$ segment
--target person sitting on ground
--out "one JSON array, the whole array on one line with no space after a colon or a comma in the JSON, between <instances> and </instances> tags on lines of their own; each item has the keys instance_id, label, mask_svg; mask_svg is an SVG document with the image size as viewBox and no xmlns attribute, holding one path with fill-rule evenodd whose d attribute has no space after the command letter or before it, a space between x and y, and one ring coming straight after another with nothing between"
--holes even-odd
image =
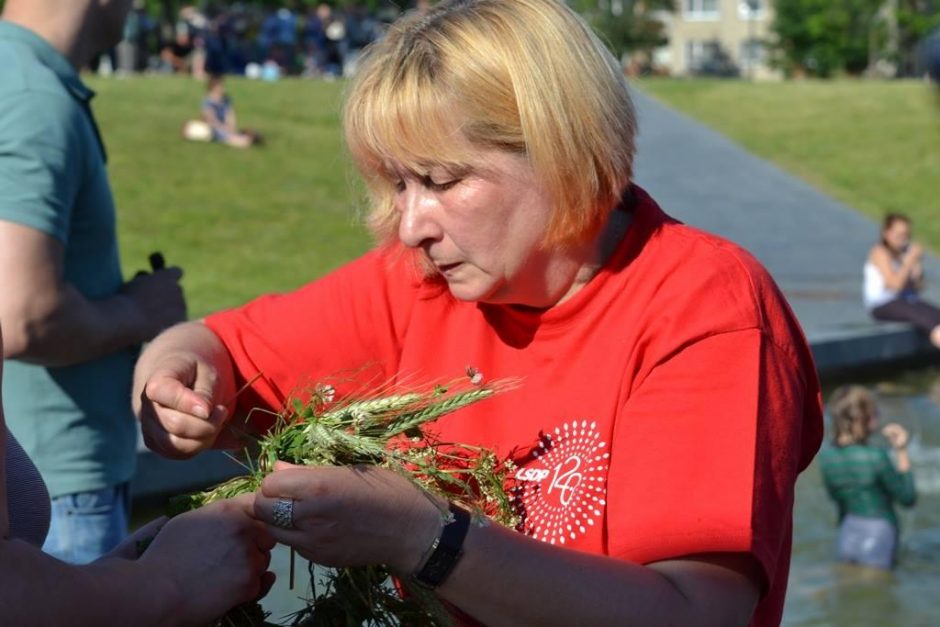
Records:
<instances>
[{"instance_id":1,"label":"person sitting on ground","mask_svg":"<svg viewBox=\"0 0 940 627\"><path fill-rule=\"evenodd\" d=\"M909 436L905 428L895 423L888 423L880 430L897 454L897 468L893 465L885 449L866 443L878 427L879 411L873 395L862 385L848 385L836 389L830 397L829 406L833 427L833 446L820 453L821 468L826 491L837 506L840 527L837 545L838 560L888 570L896 564L899 527L893 504L897 502L906 507L912 507L917 499L907 447Z\"/></svg>"},{"instance_id":2,"label":"person sitting on ground","mask_svg":"<svg viewBox=\"0 0 940 627\"><path fill-rule=\"evenodd\" d=\"M873 246L864 267L864 304L875 320L908 322L927 334L932 344L940 349L940 308L922 299L919 295L924 286L923 247L911 241L911 221L906 215L891 213L885 217L881 233L881 241Z\"/></svg>"},{"instance_id":3,"label":"person sitting on ground","mask_svg":"<svg viewBox=\"0 0 940 627\"><path fill-rule=\"evenodd\" d=\"M208 624L233 607L264 595L274 581L274 575L267 571L274 540L265 526L250 517L254 500L249 496L218 503L167 521L163 518L144 526L106 556L88 565L70 565L40 551L49 526L50 506L47 488L32 462L6 427L0 398L0 625L59 625L82 626L115 625L164 626ZM152 539L142 556L138 557L138 543ZM4 341L0 330L0 354ZM0 359L0 378L4 366Z\"/></svg>"},{"instance_id":4,"label":"person sitting on ground","mask_svg":"<svg viewBox=\"0 0 940 627\"><path fill-rule=\"evenodd\" d=\"M210 127L212 141L221 143L238 148L247 148L260 142L258 134L248 129L238 130L235 111L230 98L226 92L223 77L219 75L210 75L207 84L207 94L202 103L202 118Z\"/></svg>"}]
</instances>

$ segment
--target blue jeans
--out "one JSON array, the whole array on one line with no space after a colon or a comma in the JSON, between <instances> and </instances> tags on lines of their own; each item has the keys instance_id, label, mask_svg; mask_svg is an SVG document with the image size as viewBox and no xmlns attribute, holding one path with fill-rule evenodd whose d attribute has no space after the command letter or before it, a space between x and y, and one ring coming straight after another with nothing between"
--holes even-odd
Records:
<instances>
[{"instance_id":1,"label":"blue jeans","mask_svg":"<svg viewBox=\"0 0 940 627\"><path fill-rule=\"evenodd\" d=\"M108 552L127 536L128 531L130 507L129 483L121 484L101 490L63 495L52 499L52 513L49 531L42 550L61 560L75 564L85 564L93 561Z\"/></svg>"},{"instance_id":2,"label":"blue jeans","mask_svg":"<svg viewBox=\"0 0 940 627\"><path fill-rule=\"evenodd\" d=\"M837 544L838 560L886 570L891 570L895 566L898 539L897 530L892 523L884 519L863 517L849 514L845 516L841 524Z\"/></svg>"}]
</instances>

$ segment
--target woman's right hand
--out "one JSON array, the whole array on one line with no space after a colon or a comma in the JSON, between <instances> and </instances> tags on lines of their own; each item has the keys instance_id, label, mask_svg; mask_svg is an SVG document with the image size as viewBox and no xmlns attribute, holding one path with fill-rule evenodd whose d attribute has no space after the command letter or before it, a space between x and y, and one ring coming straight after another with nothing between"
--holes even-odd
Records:
<instances>
[{"instance_id":1,"label":"woman's right hand","mask_svg":"<svg viewBox=\"0 0 940 627\"><path fill-rule=\"evenodd\" d=\"M134 385L134 410L140 420L145 444L152 450L170 459L187 459L208 448L238 448L244 445L226 426L229 416L226 406L234 398L234 383L230 360L221 342L209 328L199 322L190 322L170 328L148 345L137 364Z\"/></svg>"},{"instance_id":2,"label":"woman's right hand","mask_svg":"<svg viewBox=\"0 0 940 627\"><path fill-rule=\"evenodd\" d=\"M906 448L909 441L909 432L904 427L897 423L889 423L884 426L881 431L882 435L887 439L892 448L896 450L901 450Z\"/></svg>"},{"instance_id":3,"label":"woman's right hand","mask_svg":"<svg viewBox=\"0 0 940 627\"><path fill-rule=\"evenodd\" d=\"M176 459L188 458L213 445L228 417L227 409L221 404L216 404L217 390L217 375L211 367L201 361L193 354L179 353L162 359L147 379L140 396L139 416L144 440L147 447L165 457Z\"/></svg>"},{"instance_id":4,"label":"woman's right hand","mask_svg":"<svg viewBox=\"0 0 940 627\"><path fill-rule=\"evenodd\" d=\"M911 243L908 247L905 253L905 261L909 260L910 263L914 263L919 261L923 255L923 249L920 245L915 243Z\"/></svg>"},{"instance_id":5,"label":"woman's right hand","mask_svg":"<svg viewBox=\"0 0 940 627\"><path fill-rule=\"evenodd\" d=\"M207 625L239 604L259 599L267 593L274 581L274 574L268 571L271 550L275 545L275 541L265 525L252 518L254 495L250 494L218 502L173 518L166 523L138 561L150 581L167 585L154 587L154 592L167 595L165 605L171 613L170 622L175 625Z\"/></svg>"}]
</instances>

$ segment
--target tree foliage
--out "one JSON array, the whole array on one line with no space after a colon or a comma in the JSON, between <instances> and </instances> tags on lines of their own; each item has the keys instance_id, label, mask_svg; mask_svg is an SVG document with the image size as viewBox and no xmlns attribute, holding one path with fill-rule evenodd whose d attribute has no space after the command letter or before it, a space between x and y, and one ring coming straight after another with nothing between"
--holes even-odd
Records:
<instances>
[{"instance_id":1,"label":"tree foliage","mask_svg":"<svg viewBox=\"0 0 940 627\"><path fill-rule=\"evenodd\" d=\"M609 0L577 0L568 3L587 20L616 56L620 57L625 53L640 51L650 54L653 49L666 43L664 25L660 19L661 12L674 12L676 0Z\"/></svg>"},{"instance_id":2,"label":"tree foliage","mask_svg":"<svg viewBox=\"0 0 940 627\"><path fill-rule=\"evenodd\" d=\"M897 0L893 3L882 0L776 0L773 30L777 38L775 45L777 64L790 74L806 74L825 78L839 73L858 74L864 71L874 59L884 59L898 64L900 74L908 74L911 70L918 46L931 30L940 24L939 0Z\"/></svg>"},{"instance_id":3,"label":"tree foliage","mask_svg":"<svg viewBox=\"0 0 940 627\"><path fill-rule=\"evenodd\" d=\"M775 4L776 17L772 28L776 36L777 63L788 73L805 74L827 77L839 72L859 73L868 65L870 45L874 30L878 23L876 18L883 0L778 0Z\"/></svg>"}]
</instances>

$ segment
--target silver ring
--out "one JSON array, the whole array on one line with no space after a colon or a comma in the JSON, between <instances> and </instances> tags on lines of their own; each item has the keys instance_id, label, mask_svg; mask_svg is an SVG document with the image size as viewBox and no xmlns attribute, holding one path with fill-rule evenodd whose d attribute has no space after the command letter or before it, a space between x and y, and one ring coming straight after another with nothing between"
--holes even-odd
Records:
<instances>
[{"instance_id":1,"label":"silver ring","mask_svg":"<svg viewBox=\"0 0 940 627\"><path fill-rule=\"evenodd\" d=\"M273 525L286 529L291 529L294 527L293 520L293 514L294 500L290 498L278 498L275 502L272 509L273 521Z\"/></svg>"}]
</instances>

